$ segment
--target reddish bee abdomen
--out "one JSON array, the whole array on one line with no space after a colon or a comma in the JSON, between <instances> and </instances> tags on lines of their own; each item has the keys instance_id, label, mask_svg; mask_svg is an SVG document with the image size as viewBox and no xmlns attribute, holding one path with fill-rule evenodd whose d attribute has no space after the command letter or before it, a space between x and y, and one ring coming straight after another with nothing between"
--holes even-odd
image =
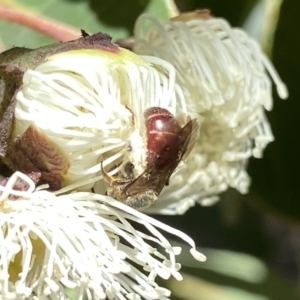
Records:
<instances>
[{"instance_id":1,"label":"reddish bee abdomen","mask_svg":"<svg viewBox=\"0 0 300 300\"><path fill-rule=\"evenodd\" d=\"M177 158L177 154L180 152L181 144L173 142L176 140L177 134L181 127L178 122L175 118L168 110L158 107L153 107L146 110L144 114L145 118L146 127L147 149L148 150L147 157L147 161L148 165L152 164L156 158L155 164L156 162L157 167L167 164L169 160L173 160Z\"/></svg>"}]
</instances>

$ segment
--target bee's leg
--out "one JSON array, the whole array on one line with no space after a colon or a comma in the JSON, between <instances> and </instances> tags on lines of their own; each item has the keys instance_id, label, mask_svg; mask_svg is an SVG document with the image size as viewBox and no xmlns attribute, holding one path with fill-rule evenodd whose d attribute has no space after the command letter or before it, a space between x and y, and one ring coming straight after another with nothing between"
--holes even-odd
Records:
<instances>
[{"instance_id":1,"label":"bee's leg","mask_svg":"<svg viewBox=\"0 0 300 300\"><path fill-rule=\"evenodd\" d=\"M131 181L129 180L131 179L123 180L122 180L118 178L114 177L110 175L104 170L103 165L103 161L100 162L101 167L101 171L103 176L105 180L106 181L111 185L120 185L125 184Z\"/></svg>"},{"instance_id":2,"label":"bee's leg","mask_svg":"<svg viewBox=\"0 0 300 300\"><path fill-rule=\"evenodd\" d=\"M101 171L103 176L106 182L107 181L109 183L111 183L115 181L115 178L107 173L104 169L103 166L103 161L102 159L100 163L101 169Z\"/></svg>"},{"instance_id":3,"label":"bee's leg","mask_svg":"<svg viewBox=\"0 0 300 300\"><path fill-rule=\"evenodd\" d=\"M132 110L126 105L125 108L130 111L131 115L131 119L132 127L135 128L135 123L134 114Z\"/></svg>"}]
</instances>

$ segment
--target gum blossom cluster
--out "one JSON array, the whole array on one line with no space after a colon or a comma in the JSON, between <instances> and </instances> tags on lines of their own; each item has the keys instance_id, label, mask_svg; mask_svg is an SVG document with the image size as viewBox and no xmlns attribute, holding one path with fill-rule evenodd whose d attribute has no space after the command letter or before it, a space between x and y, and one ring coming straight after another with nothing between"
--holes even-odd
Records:
<instances>
[{"instance_id":1,"label":"gum blossom cluster","mask_svg":"<svg viewBox=\"0 0 300 300\"><path fill-rule=\"evenodd\" d=\"M197 202L203 205L212 205L221 193L231 186L242 193L247 193L250 181L246 168L250 156L261 157L264 147L274 139L264 111L272 109L271 82L275 81L280 98L287 98L287 91L274 68L255 42L239 29L232 29L225 20L213 18L203 12L184 16L161 23L149 16L142 16L136 21L135 42L131 52L112 43L110 37L101 33L90 36L85 35L77 40L48 46L37 49L13 48L0 55L1 92L0 97L0 169L5 165L15 173L0 181L0 299L81 299L85 296L89 299L169 299L171 292L155 283L157 276L166 279L172 276L181 281L180 266L175 260L181 249L171 245L160 231L166 231L183 239L191 246L191 254L197 261L205 261L205 256L198 252L193 241L186 235L106 195L107 185L102 173L104 167L110 177L121 175L129 181L143 174L146 166L147 148L144 136L145 127L144 112L150 107L161 107L180 120L193 119L198 124L195 145L169 179L169 185L163 189L156 202L145 211L166 214L182 214ZM134 228L135 223L144 226L148 232L144 233ZM133 169L125 173L129 161Z\"/></svg>"}]
</instances>

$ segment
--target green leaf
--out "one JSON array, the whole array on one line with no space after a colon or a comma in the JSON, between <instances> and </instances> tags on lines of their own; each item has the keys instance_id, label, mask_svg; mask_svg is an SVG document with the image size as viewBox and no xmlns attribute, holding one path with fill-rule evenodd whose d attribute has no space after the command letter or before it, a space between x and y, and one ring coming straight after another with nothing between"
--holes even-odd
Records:
<instances>
[{"instance_id":1,"label":"green leaf","mask_svg":"<svg viewBox=\"0 0 300 300\"><path fill-rule=\"evenodd\" d=\"M203 248L198 250L207 255L207 261L203 263L201 262L196 262L190 254L186 245L172 241L170 242L179 246L183 249L182 253L179 257L178 262L182 264L183 281L181 282L171 279L168 283L167 287L172 291L172 299L207 300L280 300L284 299L297 300L300 296L296 286L289 282L285 279L278 275L263 262L259 259L253 256L243 253L225 250Z\"/></svg>"},{"instance_id":2,"label":"green leaf","mask_svg":"<svg viewBox=\"0 0 300 300\"><path fill-rule=\"evenodd\" d=\"M72 0L53 0L49 1L31 0L16 0L11 2L18 7L22 7L26 10L36 14L48 17L67 24L79 29L83 29L90 34L101 31L110 34L114 40L131 36L136 18L143 13L148 12L154 15L159 19L167 19L174 15L174 11L171 9L169 4L170 0L129 0L125 1L111 0L92 0L88 1ZM53 43L53 39L20 25L8 21L0 20L0 33L6 49L16 46L35 48L46 44Z\"/></svg>"}]
</instances>

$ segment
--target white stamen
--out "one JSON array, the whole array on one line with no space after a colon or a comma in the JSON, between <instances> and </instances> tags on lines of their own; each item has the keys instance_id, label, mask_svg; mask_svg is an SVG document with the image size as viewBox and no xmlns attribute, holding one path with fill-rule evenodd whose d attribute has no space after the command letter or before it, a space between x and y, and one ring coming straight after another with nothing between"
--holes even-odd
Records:
<instances>
[{"instance_id":1,"label":"white stamen","mask_svg":"<svg viewBox=\"0 0 300 300\"><path fill-rule=\"evenodd\" d=\"M191 252L197 260L204 261L206 257L196 251L195 244L187 235L133 209L107 196L85 192L73 193L59 196L44 190L39 189L26 194L27 198L13 201L6 199L0 214L0 270L1 296L6 299L16 297L18 292L19 297L29 297L35 294L37 298L46 295L51 299L65 299L64 288L66 286L74 290L77 299L81 299L85 293L89 299L103 299L107 297L114 297L118 299L125 299L129 294L133 299L141 297L145 299L168 299L170 292L158 286L155 281L157 275L167 280L171 275L181 281L180 266L174 257L182 250L178 247L173 247L160 231L163 230L184 240L193 248ZM133 223L139 223L147 229L148 233L140 232L133 227ZM143 273L133 266L132 262L143 267ZM21 177L30 182L29 178L22 173ZM18 281L12 281L14 272ZM156 248L164 248L164 252Z\"/></svg>"},{"instance_id":2,"label":"white stamen","mask_svg":"<svg viewBox=\"0 0 300 300\"><path fill-rule=\"evenodd\" d=\"M223 19L213 18L202 20L198 18L189 20L185 22L177 21L170 21L158 22L153 16L143 15L138 18L135 27L135 37L134 52L143 55L154 55L171 63L177 71L176 81L182 89L186 103L188 114L194 116L200 115L202 119L200 130L200 138L187 160L186 165L180 168L170 179L170 185L164 189L155 204L146 211L150 213L177 214L183 213L197 202L209 205L218 200L218 194L230 187L234 188L245 194L249 189L250 179L245 170L250 156L261 157L267 144L274 140L269 124L265 116L264 109L268 110L272 109L272 79L276 85L279 96L283 99L287 98L288 94L285 84L281 80L274 67L260 48L257 42L249 37L241 29L233 28ZM232 177L232 170L236 171Z\"/></svg>"},{"instance_id":3,"label":"white stamen","mask_svg":"<svg viewBox=\"0 0 300 300\"><path fill-rule=\"evenodd\" d=\"M104 159L103 166L109 166L113 175L118 171L117 166L125 159L129 159L131 154L127 147L129 137L134 131L144 139L144 122L143 113L148 107L155 106L165 107L175 114L177 110L186 111L182 90L175 83L175 69L171 64L158 58L148 56L143 58L123 49L117 54L95 50L73 51L51 56L34 70L27 70L23 77L23 87L17 95L17 102L15 112L15 126L14 137L23 133L32 123L44 134L54 142L69 159L70 167L64 178L63 187L60 192L65 192L75 188L82 190L89 190L95 183L94 177L103 182L101 175L100 161ZM145 164L145 144L135 152L135 167L140 174ZM131 60L125 58L129 56Z\"/></svg>"},{"instance_id":4,"label":"white stamen","mask_svg":"<svg viewBox=\"0 0 300 300\"><path fill-rule=\"evenodd\" d=\"M0 205L9 198L10 194L12 196L27 198L28 198L34 190L35 189L35 185L33 181L27 176L21 172L18 171L11 175L4 187L0 185ZM16 184L18 180L23 180L28 186L27 190L26 191L22 191L14 190L13 188L15 184Z\"/></svg>"}]
</instances>

